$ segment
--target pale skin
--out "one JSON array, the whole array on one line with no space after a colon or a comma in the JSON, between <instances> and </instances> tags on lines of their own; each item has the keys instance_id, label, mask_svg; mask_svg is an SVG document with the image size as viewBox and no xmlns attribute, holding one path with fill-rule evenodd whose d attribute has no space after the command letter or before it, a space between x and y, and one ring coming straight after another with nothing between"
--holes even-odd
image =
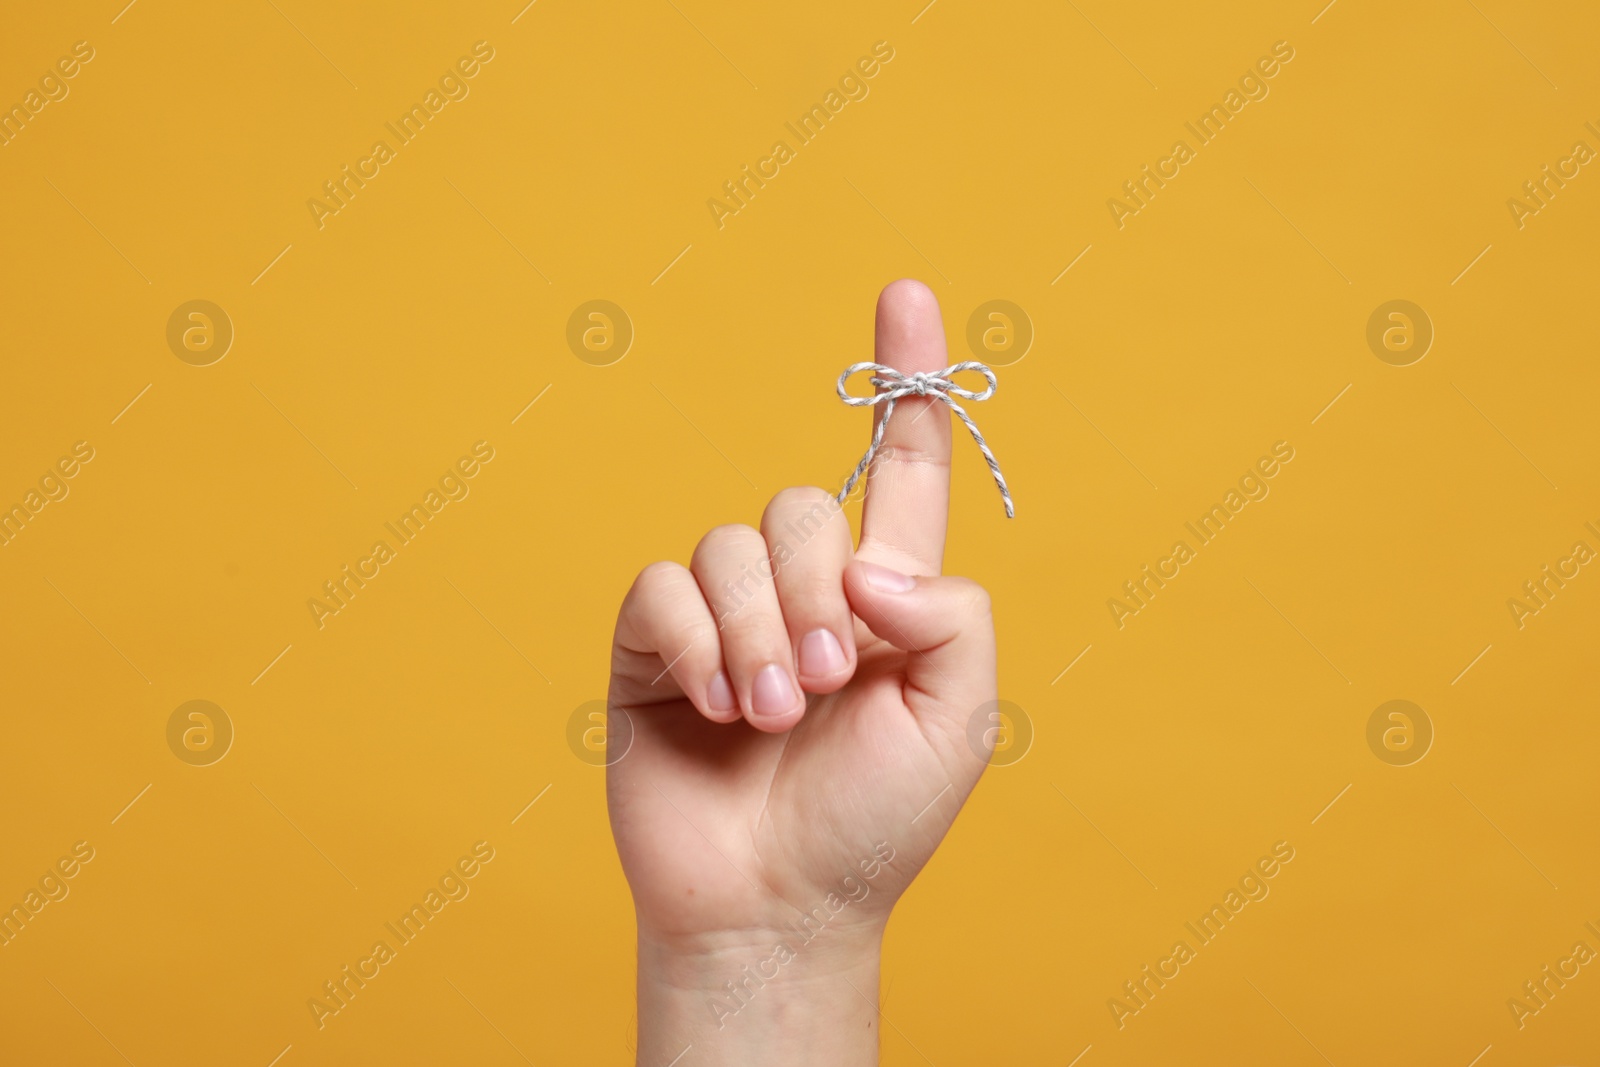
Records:
<instances>
[{"instance_id":1,"label":"pale skin","mask_svg":"<svg viewBox=\"0 0 1600 1067\"><path fill-rule=\"evenodd\" d=\"M949 410L930 398L900 400L867 483L858 547L846 517L823 488L785 489L767 507L759 528L720 525L702 538L688 566L657 562L641 572L622 604L614 638L609 707L626 711L634 732L631 748L608 771L608 802L614 837L635 903L638 935L638 1064L643 1067L718 1065L876 1065L882 1019L877 1010L880 945L893 906L934 852L987 764L968 741L969 721L996 694L996 653L989 597L974 581L940 575L948 515L952 428ZM926 286L903 279L884 288L876 311L875 360L907 374L949 365L938 303Z\"/></svg>"}]
</instances>

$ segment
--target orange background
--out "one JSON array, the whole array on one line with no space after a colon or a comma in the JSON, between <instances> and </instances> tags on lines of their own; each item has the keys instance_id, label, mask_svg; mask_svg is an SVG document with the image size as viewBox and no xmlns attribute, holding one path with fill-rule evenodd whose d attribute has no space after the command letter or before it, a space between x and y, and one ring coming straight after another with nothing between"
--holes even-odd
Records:
<instances>
[{"instance_id":1,"label":"orange background","mask_svg":"<svg viewBox=\"0 0 1600 1067\"><path fill-rule=\"evenodd\" d=\"M1600 126L1600 15L1580 3L1267 4L842 4L742 10L696 0L362 5L110 3L13 8L0 32L0 103L19 101L81 39L95 55L0 153L6 221L0 504L18 503L79 440L95 455L0 553L6 619L0 903L10 907L81 840L95 855L0 953L0 1061L74 1064L631 1063L632 913L606 823L601 776L565 740L572 710L603 695L613 611L634 573L725 521L750 521L783 485L840 482L865 447L868 419L831 395L839 370L870 355L873 298L895 276L922 277L942 299L953 358L967 358L967 317L994 298L1023 308L1036 339L976 415L1019 502L1008 523L975 449L958 438L949 566L992 589L1000 628L1001 690L1036 731L1024 760L992 769L889 927L883 984L885 1063L1560 1064L1600 1053L1600 975L1587 966L1520 1029L1505 1003L1600 924L1595 651L1600 575L1588 565L1520 629L1506 603L1600 524L1593 298L1600 181L1587 166L1520 228L1506 202ZM495 850L459 900L320 1031L305 1004L480 840ZM1120 630L1106 605L1279 440L1295 449L1269 487ZM1107 1005L1280 840L1296 858L1122 1030ZM817 138L719 229L705 204L882 40L895 54ZM1294 58L1121 229L1106 203L1282 40ZM495 457L321 629L306 605L481 440ZM321 229L306 205L481 40L494 58ZM1368 317L1393 298L1418 304L1436 333L1421 361L1393 367L1367 346ZM1392 698L1422 707L1435 735L1421 762L1391 766L1367 745L1368 717ZM568 317L595 298L622 307L636 334L621 361L596 367L567 346ZM223 359L196 367L168 347L168 317L195 298L219 305L236 334ZM168 746L168 719L190 699L222 707L235 734L223 760L195 767Z\"/></svg>"}]
</instances>

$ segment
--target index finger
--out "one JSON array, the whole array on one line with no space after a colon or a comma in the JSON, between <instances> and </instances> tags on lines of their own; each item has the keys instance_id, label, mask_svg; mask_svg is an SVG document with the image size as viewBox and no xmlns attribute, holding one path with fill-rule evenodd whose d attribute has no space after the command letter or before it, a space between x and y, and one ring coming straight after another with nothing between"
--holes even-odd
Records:
<instances>
[{"instance_id":1,"label":"index finger","mask_svg":"<svg viewBox=\"0 0 1600 1067\"><path fill-rule=\"evenodd\" d=\"M870 467L863 513L861 543L856 557L914 574L940 574L948 519L952 430L950 413L943 403L930 397L907 396L896 401L877 454ZM888 285L881 294L876 308L875 361L905 374L942 371L949 363L939 304L932 290L918 281L903 278ZM876 404L874 426L886 416L888 402Z\"/></svg>"}]
</instances>

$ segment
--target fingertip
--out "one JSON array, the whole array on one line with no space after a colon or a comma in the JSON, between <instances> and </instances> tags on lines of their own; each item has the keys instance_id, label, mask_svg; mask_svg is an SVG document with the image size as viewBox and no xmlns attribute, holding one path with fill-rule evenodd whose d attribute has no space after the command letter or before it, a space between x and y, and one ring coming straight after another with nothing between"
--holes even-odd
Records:
<instances>
[{"instance_id":1,"label":"fingertip","mask_svg":"<svg viewBox=\"0 0 1600 1067\"><path fill-rule=\"evenodd\" d=\"M779 733L789 730L798 722L805 712L805 695L787 667L776 663L770 663L758 671L751 683L744 715L753 727L764 732Z\"/></svg>"},{"instance_id":2,"label":"fingertip","mask_svg":"<svg viewBox=\"0 0 1600 1067\"><path fill-rule=\"evenodd\" d=\"M803 706L793 712L777 717L746 715L745 719L752 727L761 732L777 734L785 733L798 726L804 715L805 710Z\"/></svg>"},{"instance_id":3,"label":"fingertip","mask_svg":"<svg viewBox=\"0 0 1600 1067\"><path fill-rule=\"evenodd\" d=\"M843 687L853 676L856 663L853 635L847 632L842 640L830 629L820 628L802 636L796 650L797 674L803 690L808 693L817 694L831 693Z\"/></svg>"},{"instance_id":4,"label":"fingertip","mask_svg":"<svg viewBox=\"0 0 1600 1067\"><path fill-rule=\"evenodd\" d=\"M705 718L722 725L736 721L742 717L737 698L726 671L719 669L707 684L704 697L698 706Z\"/></svg>"},{"instance_id":5,"label":"fingertip","mask_svg":"<svg viewBox=\"0 0 1600 1067\"><path fill-rule=\"evenodd\" d=\"M948 358L939 302L933 290L919 280L907 278L892 282L883 289L878 300L876 319L876 349L878 362L904 372L931 371L943 369Z\"/></svg>"},{"instance_id":6,"label":"fingertip","mask_svg":"<svg viewBox=\"0 0 1600 1067\"><path fill-rule=\"evenodd\" d=\"M937 311L939 306L936 295L930 287L918 279L908 277L895 280L886 285L880 294L879 307L901 310L909 310L917 308L930 308Z\"/></svg>"}]
</instances>

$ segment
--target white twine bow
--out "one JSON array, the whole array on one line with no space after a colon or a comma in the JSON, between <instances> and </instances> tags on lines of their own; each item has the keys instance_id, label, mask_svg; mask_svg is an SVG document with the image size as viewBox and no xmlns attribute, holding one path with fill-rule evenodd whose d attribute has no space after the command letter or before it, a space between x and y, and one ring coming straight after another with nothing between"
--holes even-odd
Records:
<instances>
[{"instance_id":1,"label":"white twine bow","mask_svg":"<svg viewBox=\"0 0 1600 1067\"><path fill-rule=\"evenodd\" d=\"M1014 518L1014 505L997 461L974 421L952 395L971 401L988 400L997 390L997 379L992 369L982 362L968 361L950 366L936 373L920 372L905 375L892 368L872 362L859 362L848 367L837 381L837 392L842 402L854 407L873 406L886 401L887 405L876 427L869 447L836 499L842 505L862 475L867 470L879 448L897 400L906 396L928 397L944 402L965 424L983 455L1002 497L1007 517ZM847 393L846 382L853 374L869 370L873 372L871 383L881 391L869 396L857 397ZM950 376L963 371L977 371L985 377L988 386L981 392L973 392L954 383Z\"/></svg>"}]
</instances>

